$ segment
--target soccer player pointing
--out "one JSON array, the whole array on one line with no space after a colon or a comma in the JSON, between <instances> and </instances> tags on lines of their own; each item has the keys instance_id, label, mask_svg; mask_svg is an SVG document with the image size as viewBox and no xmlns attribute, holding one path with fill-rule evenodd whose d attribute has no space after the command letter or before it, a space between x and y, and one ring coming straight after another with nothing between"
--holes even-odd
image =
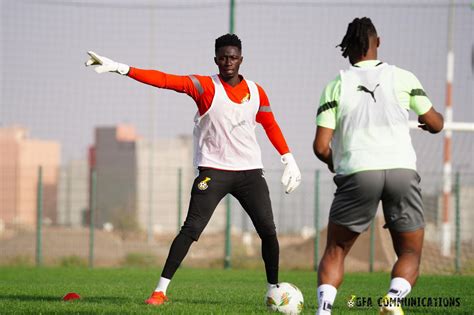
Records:
<instances>
[{"instance_id":1,"label":"soccer player pointing","mask_svg":"<svg viewBox=\"0 0 474 315\"><path fill-rule=\"evenodd\" d=\"M194 164L199 170L199 174L194 181L187 217L179 233L173 242L157 287L150 298L146 300L147 304L159 305L167 301L166 292L169 283L177 269L185 257L192 243L198 239L211 217L220 200L229 193L237 199L250 217L262 242L262 253L269 287L278 284L279 248L268 189L262 169L261 151L256 139L255 128L258 122L262 125L269 139L281 156L281 161L286 165L281 181L286 187L286 193L290 193L300 184L301 174L293 156L290 152L282 133L272 113L268 98L263 89L255 83L246 79L238 73L243 59L241 52L241 41L236 35L226 34L216 39L214 60L219 70L219 75L207 76L192 75L184 76L177 76L154 70L143 70L123 65L89 51L90 59L86 62L87 66L98 65L94 70L99 73L108 72L116 72L146 84L187 94L196 102L198 111L195 117L194 135Z\"/></svg>"},{"instance_id":2,"label":"soccer player pointing","mask_svg":"<svg viewBox=\"0 0 474 315\"><path fill-rule=\"evenodd\" d=\"M419 183L421 179L416 171L416 158L409 132L408 111L412 110L418 115L421 129L434 133L440 132L443 127L443 117L435 110L418 80L412 73L378 60L377 51L380 41L374 26L369 18L355 18L348 26L347 31L340 45L343 57L348 57L351 65L326 86L322 94L317 115L317 128L313 146L316 156L328 165L329 170L336 173L334 178L337 188L329 216L327 244L318 269L318 315L330 314L337 290L343 280L344 260L360 233L367 230L376 213L378 205L381 200L386 223L384 227L389 229L398 259L392 269L390 286L384 302L396 301L408 295L418 276L424 233L423 207ZM380 314L404 314L398 303L387 303L380 310Z\"/></svg>"}]
</instances>

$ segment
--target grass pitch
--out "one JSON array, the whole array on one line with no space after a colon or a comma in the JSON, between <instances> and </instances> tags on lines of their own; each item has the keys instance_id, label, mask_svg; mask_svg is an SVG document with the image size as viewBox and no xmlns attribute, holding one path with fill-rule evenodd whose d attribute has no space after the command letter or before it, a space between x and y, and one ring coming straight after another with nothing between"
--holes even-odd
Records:
<instances>
[{"instance_id":1,"label":"grass pitch","mask_svg":"<svg viewBox=\"0 0 474 315\"><path fill-rule=\"evenodd\" d=\"M106 269L64 268L0 267L0 314L271 314L263 303L266 287L264 272L253 270L212 270L180 268L167 292L171 302L159 307L145 305L144 301L154 288L160 274L159 269ZM448 307L442 306L413 306L404 308L406 314L474 314L474 276L440 276L422 275L417 285L410 295L428 303L428 297L434 303L441 304L458 299L460 305ZM386 292L389 281L389 275L385 273L347 274L344 282L338 293L332 314L378 314L377 299ZM307 271L281 271L279 280L296 284L303 292L305 299L304 314L314 314L317 308L316 297L316 273ZM78 292L83 299L70 302L62 302L62 296L69 292ZM355 305L351 308L347 306L347 302L354 295Z\"/></svg>"}]
</instances>

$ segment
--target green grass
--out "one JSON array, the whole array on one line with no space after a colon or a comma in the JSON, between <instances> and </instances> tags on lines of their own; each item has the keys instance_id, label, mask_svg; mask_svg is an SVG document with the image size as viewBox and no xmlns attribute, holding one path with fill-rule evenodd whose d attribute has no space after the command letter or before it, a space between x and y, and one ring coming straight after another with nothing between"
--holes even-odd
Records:
<instances>
[{"instance_id":1,"label":"green grass","mask_svg":"<svg viewBox=\"0 0 474 315\"><path fill-rule=\"evenodd\" d=\"M237 270L179 269L168 291L171 303L158 307L148 306L143 302L154 288L161 271L157 269L108 269L64 268L0 267L0 314L270 314L264 305L265 279L263 271L249 270ZM405 307L405 314L474 314L474 276L421 276L410 296L423 297L459 297L461 306L457 307ZM332 314L378 314L378 306L348 308L346 302L352 294L361 297L371 297L374 303L386 291L389 281L389 275L384 273L346 274L345 281L339 290ZM280 280L296 284L303 292L305 299L305 307L304 314L314 314L317 306L316 299L316 273L307 271L286 271L280 273ZM68 292L78 292L83 299L72 302L64 302L60 299Z\"/></svg>"}]
</instances>

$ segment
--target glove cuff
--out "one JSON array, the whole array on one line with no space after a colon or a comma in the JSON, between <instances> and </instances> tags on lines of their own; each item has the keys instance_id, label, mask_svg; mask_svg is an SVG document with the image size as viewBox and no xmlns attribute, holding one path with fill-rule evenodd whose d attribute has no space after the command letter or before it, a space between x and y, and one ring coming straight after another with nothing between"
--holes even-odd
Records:
<instances>
[{"instance_id":1,"label":"glove cuff","mask_svg":"<svg viewBox=\"0 0 474 315\"><path fill-rule=\"evenodd\" d=\"M287 164L293 162L297 163L296 162L293 155L291 154L293 153L287 153L281 156L281 162L286 165Z\"/></svg>"},{"instance_id":2,"label":"glove cuff","mask_svg":"<svg viewBox=\"0 0 474 315\"><path fill-rule=\"evenodd\" d=\"M117 66L117 72L122 75L127 75L130 69L130 67L128 65L120 63L118 63Z\"/></svg>"}]
</instances>

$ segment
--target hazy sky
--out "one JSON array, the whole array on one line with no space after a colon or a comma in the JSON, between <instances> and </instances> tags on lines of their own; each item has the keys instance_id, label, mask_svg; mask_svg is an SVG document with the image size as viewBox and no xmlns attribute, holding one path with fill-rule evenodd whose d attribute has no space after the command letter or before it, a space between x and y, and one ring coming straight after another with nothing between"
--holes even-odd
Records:
<instances>
[{"instance_id":1,"label":"hazy sky","mask_svg":"<svg viewBox=\"0 0 474 315\"><path fill-rule=\"evenodd\" d=\"M133 124L142 136L160 138L192 133L195 106L191 98L174 92L155 89L114 74L99 75L84 66L86 51L91 50L120 62L143 68L154 68L174 74L214 74L216 70L213 60L215 38L229 31L229 1L103 1L52 1L0 0L0 70L0 126L18 124L28 127L32 137L61 141L64 163L72 158L85 158L87 146L93 142L94 127L124 123ZM321 92L327 82L333 79L341 68L349 66L335 46L340 43L349 22L355 17L371 16L381 38L380 59L414 72L438 110L444 113L445 93L448 1L237 1L234 32L242 38L244 61L240 71L244 76L259 83L266 91L277 119L302 169L315 169L323 166L313 155L311 148L315 130L315 116ZM469 0L457 1L454 30L455 67L454 90L454 117L456 121L474 122L471 52L473 45L473 13ZM442 171L442 135L432 136L414 131L414 142L420 160L419 167L431 171ZM464 133L455 137L454 155L455 167L474 174L473 153L473 134ZM266 166L270 168L280 167L277 153L260 129L259 136Z\"/></svg>"}]
</instances>

